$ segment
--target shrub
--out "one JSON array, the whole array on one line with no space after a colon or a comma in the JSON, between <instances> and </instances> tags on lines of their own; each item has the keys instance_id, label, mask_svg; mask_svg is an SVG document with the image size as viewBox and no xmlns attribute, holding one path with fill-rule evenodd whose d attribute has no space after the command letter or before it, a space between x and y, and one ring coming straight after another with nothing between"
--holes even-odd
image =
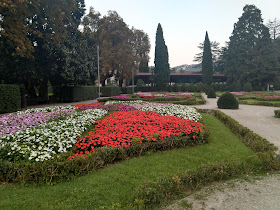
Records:
<instances>
[{"instance_id":1,"label":"shrub","mask_svg":"<svg viewBox=\"0 0 280 210\"><path fill-rule=\"evenodd\" d=\"M180 87L178 86L179 85L175 83L173 87L173 91L175 92L179 92L180 91Z\"/></svg>"},{"instance_id":2,"label":"shrub","mask_svg":"<svg viewBox=\"0 0 280 210\"><path fill-rule=\"evenodd\" d=\"M169 92L173 92L173 87L170 85L168 85L167 90Z\"/></svg>"},{"instance_id":3,"label":"shrub","mask_svg":"<svg viewBox=\"0 0 280 210\"><path fill-rule=\"evenodd\" d=\"M187 92L187 86L185 82L181 87L181 91L183 92Z\"/></svg>"},{"instance_id":4,"label":"shrub","mask_svg":"<svg viewBox=\"0 0 280 210\"><path fill-rule=\"evenodd\" d=\"M137 82L136 86L139 87L146 86L146 85L142 79L138 79Z\"/></svg>"},{"instance_id":5,"label":"shrub","mask_svg":"<svg viewBox=\"0 0 280 210\"><path fill-rule=\"evenodd\" d=\"M133 92L133 91L132 87L122 87L121 89L121 93L124 94L132 94Z\"/></svg>"},{"instance_id":6,"label":"shrub","mask_svg":"<svg viewBox=\"0 0 280 210\"><path fill-rule=\"evenodd\" d=\"M19 86L13 85L1 84L0 87L0 113L6 113L18 111L21 107L21 101L20 90Z\"/></svg>"},{"instance_id":7,"label":"shrub","mask_svg":"<svg viewBox=\"0 0 280 210\"><path fill-rule=\"evenodd\" d=\"M248 83L245 83L244 87L244 91L251 92L253 90L252 86L250 82L246 82Z\"/></svg>"},{"instance_id":8,"label":"shrub","mask_svg":"<svg viewBox=\"0 0 280 210\"><path fill-rule=\"evenodd\" d=\"M121 94L121 88L116 86L106 86L101 88L102 96L110 97L112 96L116 96Z\"/></svg>"},{"instance_id":9,"label":"shrub","mask_svg":"<svg viewBox=\"0 0 280 210\"><path fill-rule=\"evenodd\" d=\"M218 100L217 102L218 108L225 109L237 109L239 108L239 104L237 100L234 95L228 92L227 92L221 96Z\"/></svg>"},{"instance_id":10,"label":"shrub","mask_svg":"<svg viewBox=\"0 0 280 210\"><path fill-rule=\"evenodd\" d=\"M216 94L213 88L210 88L207 93L207 98L216 98Z\"/></svg>"},{"instance_id":11,"label":"shrub","mask_svg":"<svg viewBox=\"0 0 280 210\"><path fill-rule=\"evenodd\" d=\"M94 86L57 86L52 88L56 99L59 101L67 102L82 101L88 100L95 99L98 97L98 87Z\"/></svg>"},{"instance_id":12,"label":"shrub","mask_svg":"<svg viewBox=\"0 0 280 210\"><path fill-rule=\"evenodd\" d=\"M275 117L276 117L280 118L280 110L276 110L274 111L275 113Z\"/></svg>"},{"instance_id":13,"label":"shrub","mask_svg":"<svg viewBox=\"0 0 280 210\"><path fill-rule=\"evenodd\" d=\"M195 87L193 83L192 83L188 85L188 91L191 92L195 92Z\"/></svg>"}]
</instances>

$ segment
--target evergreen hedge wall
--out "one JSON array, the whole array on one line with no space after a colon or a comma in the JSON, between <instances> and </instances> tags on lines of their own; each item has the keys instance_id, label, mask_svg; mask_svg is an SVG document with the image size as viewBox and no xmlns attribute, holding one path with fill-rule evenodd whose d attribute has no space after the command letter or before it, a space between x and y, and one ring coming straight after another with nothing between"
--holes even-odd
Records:
<instances>
[{"instance_id":1,"label":"evergreen hedge wall","mask_svg":"<svg viewBox=\"0 0 280 210\"><path fill-rule=\"evenodd\" d=\"M20 90L19 86L16 85L0 84L0 113L6 113L13 112L17 111L21 109L21 101Z\"/></svg>"},{"instance_id":2,"label":"evergreen hedge wall","mask_svg":"<svg viewBox=\"0 0 280 210\"><path fill-rule=\"evenodd\" d=\"M68 102L81 101L95 99L98 97L98 87L94 86L63 86L59 87L55 87L53 88L54 94L57 100L59 101Z\"/></svg>"}]
</instances>

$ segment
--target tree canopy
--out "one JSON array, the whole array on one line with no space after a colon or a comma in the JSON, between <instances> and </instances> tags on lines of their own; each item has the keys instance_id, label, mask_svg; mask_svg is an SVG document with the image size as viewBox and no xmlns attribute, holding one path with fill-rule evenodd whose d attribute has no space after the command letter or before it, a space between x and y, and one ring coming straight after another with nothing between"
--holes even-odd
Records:
<instances>
[{"instance_id":1,"label":"tree canopy","mask_svg":"<svg viewBox=\"0 0 280 210\"><path fill-rule=\"evenodd\" d=\"M279 71L278 63L275 54L271 45L271 41L268 28L263 24L263 20L261 16L261 12L255 5L246 5L243 9L243 13L238 22L234 24L234 28L227 47L223 54L224 68L224 72L227 77L227 83L233 86L238 83L242 86L249 81L255 89L259 89L264 88L267 83L273 82L274 79Z\"/></svg>"}]
</instances>

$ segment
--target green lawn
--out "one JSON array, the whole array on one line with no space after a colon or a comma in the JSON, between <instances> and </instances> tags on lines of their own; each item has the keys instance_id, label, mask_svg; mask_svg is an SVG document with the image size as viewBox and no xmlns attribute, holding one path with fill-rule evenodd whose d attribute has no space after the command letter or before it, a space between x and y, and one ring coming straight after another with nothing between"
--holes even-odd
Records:
<instances>
[{"instance_id":1,"label":"green lawn","mask_svg":"<svg viewBox=\"0 0 280 210\"><path fill-rule=\"evenodd\" d=\"M204 164L208 164L226 160L246 160L255 153L247 147L218 120L214 117L208 114L203 114L204 123L211 132L209 143L189 148L178 149L170 151L159 152L125 161L112 165L100 170L92 172L82 177L66 182L59 183L52 186L42 185L44 186L32 185L18 185L8 184L0 185L0 209L95 209L101 206L111 206L115 203L120 203L123 207L133 202L131 196L136 188L147 182L154 181L163 176L173 176L183 171L196 168Z\"/></svg>"}]
</instances>

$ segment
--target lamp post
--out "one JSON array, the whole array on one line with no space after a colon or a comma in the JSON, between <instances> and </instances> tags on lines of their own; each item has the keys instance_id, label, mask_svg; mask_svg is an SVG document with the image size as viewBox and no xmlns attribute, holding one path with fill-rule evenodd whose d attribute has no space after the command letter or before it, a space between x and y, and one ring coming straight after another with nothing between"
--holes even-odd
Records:
<instances>
[{"instance_id":1,"label":"lamp post","mask_svg":"<svg viewBox=\"0 0 280 210\"><path fill-rule=\"evenodd\" d=\"M98 70L98 99L100 99L100 80L99 65L99 45L97 45L97 56Z\"/></svg>"},{"instance_id":2,"label":"lamp post","mask_svg":"<svg viewBox=\"0 0 280 210\"><path fill-rule=\"evenodd\" d=\"M132 92L134 96L134 71L132 67Z\"/></svg>"}]
</instances>

